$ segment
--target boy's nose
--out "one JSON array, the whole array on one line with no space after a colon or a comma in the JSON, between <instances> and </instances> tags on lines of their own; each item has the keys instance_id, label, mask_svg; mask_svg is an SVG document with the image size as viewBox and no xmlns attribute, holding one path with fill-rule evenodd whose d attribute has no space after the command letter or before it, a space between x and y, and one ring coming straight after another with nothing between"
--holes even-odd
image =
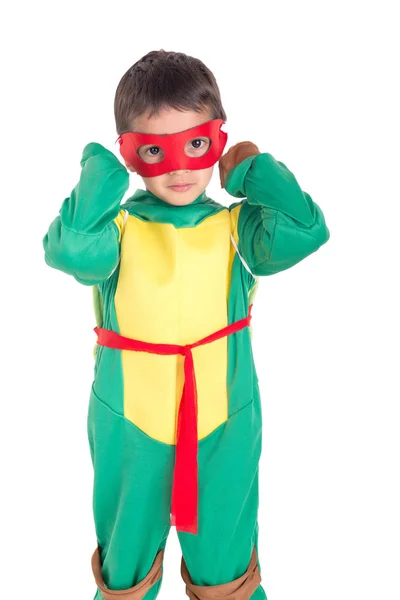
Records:
<instances>
[{"instance_id":1,"label":"boy's nose","mask_svg":"<svg viewBox=\"0 0 400 600\"><path fill-rule=\"evenodd\" d=\"M177 173L186 173L190 171L189 169L182 169L178 170L174 170L169 172L170 174Z\"/></svg>"}]
</instances>

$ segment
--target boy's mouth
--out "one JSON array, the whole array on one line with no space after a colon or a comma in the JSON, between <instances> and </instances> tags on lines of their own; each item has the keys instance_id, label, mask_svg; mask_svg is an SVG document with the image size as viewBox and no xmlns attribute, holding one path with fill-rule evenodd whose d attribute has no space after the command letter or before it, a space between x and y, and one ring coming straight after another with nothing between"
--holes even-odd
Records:
<instances>
[{"instance_id":1,"label":"boy's mouth","mask_svg":"<svg viewBox=\"0 0 400 600\"><path fill-rule=\"evenodd\" d=\"M184 192L189 190L192 186L192 184L174 184L176 185L167 186L171 189L178 192Z\"/></svg>"}]
</instances>

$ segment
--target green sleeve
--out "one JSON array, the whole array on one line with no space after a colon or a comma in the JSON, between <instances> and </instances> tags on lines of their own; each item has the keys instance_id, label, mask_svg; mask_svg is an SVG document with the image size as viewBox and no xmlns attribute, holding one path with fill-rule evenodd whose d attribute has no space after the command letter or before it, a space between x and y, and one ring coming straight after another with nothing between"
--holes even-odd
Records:
<instances>
[{"instance_id":1,"label":"green sleeve","mask_svg":"<svg viewBox=\"0 0 400 600\"><path fill-rule=\"evenodd\" d=\"M330 235L322 211L306 192L302 191L295 177L284 164L278 161L269 153L262 153L247 158L230 170L226 179L225 188L228 193L237 198L246 198L241 203L238 221L238 249L254 275L270 275L288 269L314 252L329 239Z\"/></svg>"},{"instance_id":2,"label":"green sleeve","mask_svg":"<svg viewBox=\"0 0 400 600\"><path fill-rule=\"evenodd\" d=\"M59 214L52 222L42 242L45 253L45 262L51 267L71 275L79 282L85 285L94 285L100 283L109 277L118 264L119 259L120 233L117 225L114 221L119 213L121 200L129 186L129 173L115 155L100 144L92 142L85 146L82 154L80 179L68 198L63 201Z\"/></svg>"}]
</instances>

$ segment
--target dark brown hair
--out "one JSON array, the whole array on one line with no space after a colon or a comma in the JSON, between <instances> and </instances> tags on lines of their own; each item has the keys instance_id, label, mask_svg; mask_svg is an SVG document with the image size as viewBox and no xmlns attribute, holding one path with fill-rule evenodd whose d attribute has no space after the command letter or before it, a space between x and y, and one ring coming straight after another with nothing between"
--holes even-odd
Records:
<instances>
[{"instance_id":1,"label":"dark brown hair","mask_svg":"<svg viewBox=\"0 0 400 600\"><path fill-rule=\"evenodd\" d=\"M135 118L145 113L150 117L158 114L164 108L173 108L177 110L192 110L199 112L205 108L209 108L211 113L211 119L222 119L226 122L226 115L222 105L219 88L212 72L198 59L185 54L162 50L151 51L139 60L124 74L117 87L114 103L114 111L117 131L118 135L133 130Z\"/></svg>"}]
</instances>

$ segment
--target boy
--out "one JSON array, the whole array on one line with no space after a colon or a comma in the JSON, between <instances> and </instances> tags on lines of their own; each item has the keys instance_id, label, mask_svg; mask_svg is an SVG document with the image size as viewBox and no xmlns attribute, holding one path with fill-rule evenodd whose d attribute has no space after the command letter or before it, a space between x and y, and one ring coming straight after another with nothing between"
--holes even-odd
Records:
<instances>
[{"instance_id":1,"label":"boy","mask_svg":"<svg viewBox=\"0 0 400 600\"><path fill-rule=\"evenodd\" d=\"M222 158L227 134L220 129L226 118L215 77L202 62L183 53L152 51L130 68L118 84L115 100L115 118L124 165L100 144L90 143L83 149L81 178L43 238L46 264L70 274L83 285L93 286L97 326L95 370L88 411L88 434L94 470L93 509L98 544L91 561L97 588L95 599L155 600L161 586L164 550L171 525L175 525L182 550L181 573L191 600L265 600L258 557L258 466L261 450L261 410L258 383L251 347L250 312L258 277L288 269L312 253L330 238L322 212L285 166L250 142L237 143ZM218 161L221 186L239 201L226 208L209 198L205 191ZM129 170L142 176L146 190L139 189L121 206L122 199L129 186Z\"/></svg>"}]
</instances>

